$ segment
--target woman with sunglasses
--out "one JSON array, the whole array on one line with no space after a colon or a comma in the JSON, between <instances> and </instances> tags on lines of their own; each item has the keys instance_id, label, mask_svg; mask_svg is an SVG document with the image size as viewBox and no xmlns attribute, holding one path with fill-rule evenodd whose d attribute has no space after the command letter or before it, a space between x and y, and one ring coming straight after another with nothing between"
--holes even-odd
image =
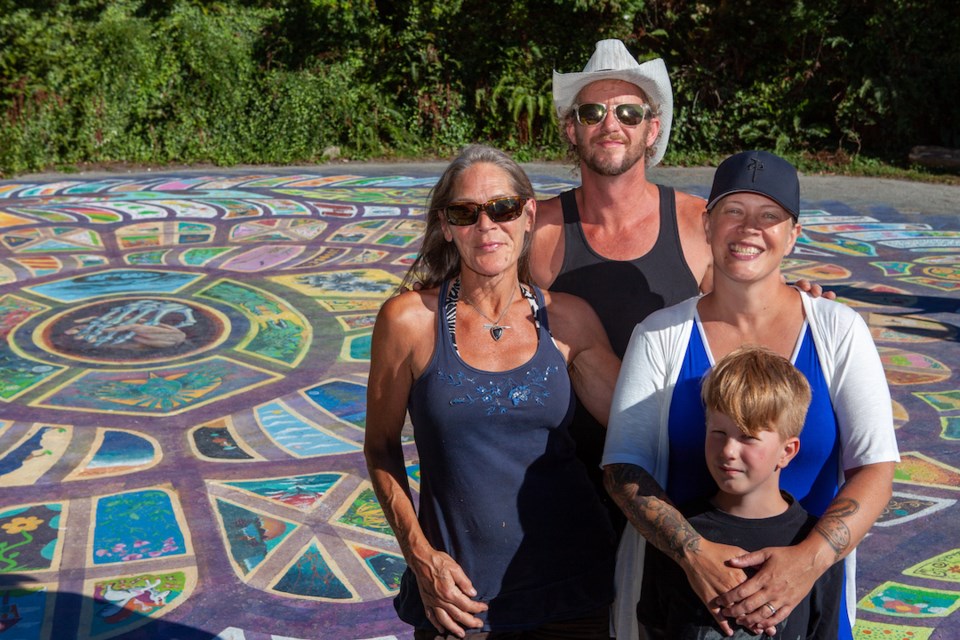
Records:
<instances>
[{"instance_id":1,"label":"woman with sunglasses","mask_svg":"<svg viewBox=\"0 0 960 640\"><path fill-rule=\"evenodd\" d=\"M580 298L542 291L530 283L528 254L536 207L534 190L522 169L502 151L473 144L451 163L432 191L423 246L404 282L423 282L422 289L400 293L383 304L374 328L369 382L365 450L371 481L408 564L394 605L402 619L415 627L416 640L456 637L496 638L504 631L512 638L556 637L607 640L615 537L567 431L574 404L573 388L604 425L619 366L595 312ZM421 471L419 516L415 510L404 462L401 433L409 410Z\"/></svg>"}]
</instances>

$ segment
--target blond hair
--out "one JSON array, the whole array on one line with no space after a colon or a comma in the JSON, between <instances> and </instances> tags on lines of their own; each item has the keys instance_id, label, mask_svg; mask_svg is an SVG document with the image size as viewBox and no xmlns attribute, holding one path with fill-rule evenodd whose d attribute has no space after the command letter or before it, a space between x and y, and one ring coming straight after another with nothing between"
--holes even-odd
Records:
<instances>
[{"instance_id":1,"label":"blond hair","mask_svg":"<svg viewBox=\"0 0 960 640\"><path fill-rule=\"evenodd\" d=\"M811 389L805 377L786 359L765 347L746 345L735 350L723 358L705 376L700 395L707 412L714 412L727 416L747 435L754 436L761 431L775 431L784 439L800 436L811 399Z\"/></svg>"}]
</instances>

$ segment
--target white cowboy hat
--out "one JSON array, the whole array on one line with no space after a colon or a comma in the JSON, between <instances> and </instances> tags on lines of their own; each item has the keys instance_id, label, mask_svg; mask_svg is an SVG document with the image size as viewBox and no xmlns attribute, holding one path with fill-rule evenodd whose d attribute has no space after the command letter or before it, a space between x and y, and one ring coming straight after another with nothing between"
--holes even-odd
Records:
<instances>
[{"instance_id":1,"label":"white cowboy hat","mask_svg":"<svg viewBox=\"0 0 960 640\"><path fill-rule=\"evenodd\" d=\"M649 163L651 167L659 163L664 155L669 138L673 114L673 100L671 84L664 62L659 58L639 64L619 39L608 39L597 42L595 51L582 72L563 73L553 72L553 93L554 103L558 116L562 121L571 108L578 94L586 85L599 80L610 79L626 81L639 87L646 95L651 103L659 111L660 127L657 150Z\"/></svg>"}]
</instances>

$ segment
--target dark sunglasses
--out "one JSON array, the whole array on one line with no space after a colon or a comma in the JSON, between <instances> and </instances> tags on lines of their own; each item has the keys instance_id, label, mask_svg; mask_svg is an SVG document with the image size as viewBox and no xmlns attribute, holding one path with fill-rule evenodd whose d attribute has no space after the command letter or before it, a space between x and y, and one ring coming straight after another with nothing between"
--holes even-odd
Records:
<instances>
[{"instance_id":1,"label":"dark sunglasses","mask_svg":"<svg viewBox=\"0 0 960 640\"><path fill-rule=\"evenodd\" d=\"M645 119L651 116L651 108L645 104L619 104L613 107L613 111L618 121L625 126L637 126ZM590 126L595 125L603 121L608 111L607 105L598 103L589 103L574 106L574 110L578 124Z\"/></svg>"},{"instance_id":2,"label":"dark sunglasses","mask_svg":"<svg viewBox=\"0 0 960 640\"><path fill-rule=\"evenodd\" d=\"M467 226L475 224L478 220L481 210L485 212L493 222L498 223L508 222L517 219L521 214L526 203L530 199L518 196L512 196L492 199L483 204L468 202L460 202L452 203L440 209L444 214L448 223L455 226Z\"/></svg>"}]
</instances>

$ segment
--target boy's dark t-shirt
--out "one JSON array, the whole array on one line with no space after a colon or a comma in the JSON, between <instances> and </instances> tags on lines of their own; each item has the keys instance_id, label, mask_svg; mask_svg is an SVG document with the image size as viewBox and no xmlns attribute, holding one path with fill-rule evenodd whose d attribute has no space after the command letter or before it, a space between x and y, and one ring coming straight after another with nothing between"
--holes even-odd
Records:
<instances>
[{"instance_id":1,"label":"boy's dark t-shirt","mask_svg":"<svg viewBox=\"0 0 960 640\"><path fill-rule=\"evenodd\" d=\"M646 548L641 598L637 606L638 620L652 640L726 640L713 618L691 588L684 572L678 565L649 543ZM739 547L751 551L773 546L790 546L803 540L818 520L808 514L790 494L783 493L790 505L785 512L775 517L759 519L744 519L721 511L705 500L695 502L681 510L697 532L710 541ZM837 637L843 585L843 563L836 563L816 582L810 593L777 628L776 638L784 640L833 640ZM734 626L736 639L760 637L739 626Z\"/></svg>"}]
</instances>

